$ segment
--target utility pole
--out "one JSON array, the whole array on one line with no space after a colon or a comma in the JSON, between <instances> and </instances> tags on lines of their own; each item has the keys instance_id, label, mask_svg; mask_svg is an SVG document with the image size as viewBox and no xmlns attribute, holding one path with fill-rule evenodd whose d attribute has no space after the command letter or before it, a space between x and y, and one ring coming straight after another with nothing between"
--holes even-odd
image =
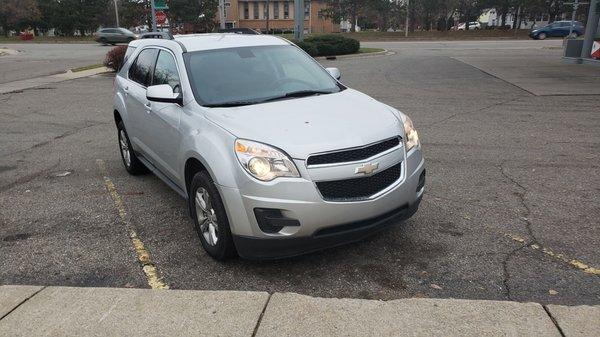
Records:
<instances>
[{"instance_id":1,"label":"utility pole","mask_svg":"<svg viewBox=\"0 0 600 337\"><path fill-rule=\"evenodd\" d=\"M225 29L226 27L225 20L226 22L225 11L225 7L224 0L219 0L219 7L220 27L221 29Z\"/></svg>"},{"instance_id":2,"label":"utility pole","mask_svg":"<svg viewBox=\"0 0 600 337\"><path fill-rule=\"evenodd\" d=\"M297 41L302 41L304 38L304 0L295 0L294 3L295 7L295 11L294 15L295 19L295 27L294 36Z\"/></svg>"},{"instance_id":3,"label":"utility pole","mask_svg":"<svg viewBox=\"0 0 600 337\"><path fill-rule=\"evenodd\" d=\"M116 26L119 27L120 27L119 19L119 15L118 10L117 0L114 0L115 13L116 21Z\"/></svg>"},{"instance_id":4,"label":"utility pole","mask_svg":"<svg viewBox=\"0 0 600 337\"><path fill-rule=\"evenodd\" d=\"M152 32L156 32L157 30L156 14L156 10L154 0L150 0L151 4L152 26Z\"/></svg>"},{"instance_id":5,"label":"utility pole","mask_svg":"<svg viewBox=\"0 0 600 337\"><path fill-rule=\"evenodd\" d=\"M268 35L269 33L269 25L270 11L269 4L270 6L270 1L268 0L266 0L266 11L265 9L266 15L266 31Z\"/></svg>"},{"instance_id":6,"label":"utility pole","mask_svg":"<svg viewBox=\"0 0 600 337\"><path fill-rule=\"evenodd\" d=\"M405 29L405 37L408 37L409 25L409 8L410 0L406 0L406 12Z\"/></svg>"},{"instance_id":7,"label":"utility pole","mask_svg":"<svg viewBox=\"0 0 600 337\"><path fill-rule=\"evenodd\" d=\"M569 37L571 37L573 33L573 30L576 17L576 13L578 9L579 6L582 5L589 4L587 3L583 3L578 1L580 0L574 0L573 2L565 3L562 4L567 5L572 5L573 9L572 13L571 24L569 33Z\"/></svg>"},{"instance_id":8,"label":"utility pole","mask_svg":"<svg viewBox=\"0 0 600 337\"><path fill-rule=\"evenodd\" d=\"M584 58L590 58L595 35L598 27L599 17L598 8L597 8L599 0L591 0L590 3L586 28L582 50L581 57Z\"/></svg>"}]
</instances>

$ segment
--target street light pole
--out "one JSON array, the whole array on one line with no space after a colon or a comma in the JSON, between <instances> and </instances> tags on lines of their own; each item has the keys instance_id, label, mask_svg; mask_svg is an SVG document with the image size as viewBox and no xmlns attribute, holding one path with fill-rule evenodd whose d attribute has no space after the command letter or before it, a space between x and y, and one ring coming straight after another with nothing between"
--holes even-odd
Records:
<instances>
[{"instance_id":1,"label":"street light pole","mask_svg":"<svg viewBox=\"0 0 600 337\"><path fill-rule=\"evenodd\" d=\"M405 37L408 37L409 21L409 8L410 0L406 0L406 12L405 29Z\"/></svg>"},{"instance_id":2,"label":"street light pole","mask_svg":"<svg viewBox=\"0 0 600 337\"><path fill-rule=\"evenodd\" d=\"M156 32L157 30L156 14L156 10L154 0L150 0L151 5L151 9L152 21L151 19L152 25L152 32Z\"/></svg>"},{"instance_id":3,"label":"street light pole","mask_svg":"<svg viewBox=\"0 0 600 337\"><path fill-rule=\"evenodd\" d=\"M226 27L225 7L224 0L219 0L219 7L220 27L221 29L225 29Z\"/></svg>"},{"instance_id":4,"label":"street light pole","mask_svg":"<svg viewBox=\"0 0 600 337\"><path fill-rule=\"evenodd\" d=\"M270 6L270 1L268 0L266 0L266 33L269 34L269 25L270 11L269 4Z\"/></svg>"},{"instance_id":5,"label":"street light pole","mask_svg":"<svg viewBox=\"0 0 600 337\"><path fill-rule=\"evenodd\" d=\"M119 15L118 10L117 0L114 0L115 13L116 21L116 26L119 27L120 27L119 19Z\"/></svg>"},{"instance_id":6,"label":"street light pole","mask_svg":"<svg viewBox=\"0 0 600 337\"><path fill-rule=\"evenodd\" d=\"M590 58L595 35L597 30L599 19L599 14L597 10L598 3L600 0L591 0L590 2L588 16L584 38L581 56L583 58Z\"/></svg>"},{"instance_id":7,"label":"street light pole","mask_svg":"<svg viewBox=\"0 0 600 337\"><path fill-rule=\"evenodd\" d=\"M302 41L304 37L304 0L296 0L294 1L295 7L295 27L294 36L297 41Z\"/></svg>"}]
</instances>

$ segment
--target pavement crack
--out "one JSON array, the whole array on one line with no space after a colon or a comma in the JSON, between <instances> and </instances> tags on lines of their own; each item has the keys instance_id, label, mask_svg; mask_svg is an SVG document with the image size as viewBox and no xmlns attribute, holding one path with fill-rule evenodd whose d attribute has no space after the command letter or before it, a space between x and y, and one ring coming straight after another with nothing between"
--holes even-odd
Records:
<instances>
[{"instance_id":1,"label":"pavement crack","mask_svg":"<svg viewBox=\"0 0 600 337\"><path fill-rule=\"evenodd\" d=\"M78 128L71 129L48 140L43 142L37 143L27 148L19 150L9 153L5 154L5 156L10 156L21 153L25 152L45 146L53 142L53 141L61 139L78 133L86 129L97 126L101 125L110 124L107 122L94 122Z\"/></svg>"},{"instance_id":2,"label":"pavement crack","mask_svg":"<svg viewBox=\"0 0 600 337\"><path fill-rule=\"evenodd\" d=\"M48 287L44 286L42 288L33 293L33 294L26 298L13 308L10 310L5 314L0 317L0 321L9 315L16 310L27 301L35 296L43 290L47 288Z\"/></svg>"},{"instance_id":3,"label":"pavement crack","mask_svg":"<svg viewBox=\"0 0 600 337\"><path fill-rule=\"evenodd\" d=\"M521 191L513 193L517 196L520 203L525 210L524 214L519 218L525 225L526 230L530 240L525 245L539 244L538 240L535 235L533 231L531 226L531 222L529 218L531 214L531 210L529 206L526 201L526 194L529 192L527 188L514 178L507 173L505 168L506 160L504 160L498 165L501 175L508 180Z\"/></svg>"},{"instance_id":4,"label":"pavement crack","mask_svg":"<svg viewBox=\"0 0 600 337\"><path fill-rule=\"evenodd\" d=\"M254 337L256 336L261 323L265 312L268 305L272 296L272 295L270 292L269 295L265 304L260 314L256 324L254 330L252 334L252 337Z\"/></svg>"},{"instance_id":5,"label":"pavement crack","mask_svg":"<svg viewBox=\"0 0 600 337\"><path fill-rule=\"evenodd\" d=\"M531 245L538 244L538 240L533 231L531 225L532 225L530 219L531 210L526 201L526 194L529 192L527 188L517 180L507 173L505 168L506 160L503 160L498 166L501 175L513 185L517 187L520 191L514 193L517 197L522 207L526 212L519 218L524 224L529 238L529 242L522 242L521 246L510 251L502 262L503 274L503 286L505 291L505 295L508 300L513 300L510 285L510 281L511 275L508 266L509 262L515 255L526 247Z\"/></svg>"},{"instance_id":6,"label":"pavement crack","mask_svg":"<svg viewBox=\"0 0 600 337\"><path fill-rule=\"evenodd\" d=\"M551 313L547 306L546 305L542 305L543 308L555 326L562 337L564 337L566 336L564 332L558 323L556 319Z\"/></svg>"},{"instance_id":7,"label":"pavement crack","mask_svg":"<svg viewBox=\"0 0 600 337\"><path fill-rule=\"evenodd\" d=\"M513 301L510 285L510 280L511 276L510 272L508 268L508 264L512 258L520 251L526 247L524 244L508 253L505 258L502 262L503 275L503 279L502 281L504 290L504 294L508 300Z\"/></svg>"},{"instance_id":8,"label":"pavement crack","mask_svg":"<svg viewBox=\"0 0 600 337\"><path fill-rule=\"evenodd\" d=\"M493 107L512 102L522 98L520 95L519 97L515 97L511 99L498 102L473 110L465 111L456 113L437 121L427 124L421 126L421 128L427 128L435 126L447 121L456 117L475 113L483 111Z\"/></svg>"}]
</instances>

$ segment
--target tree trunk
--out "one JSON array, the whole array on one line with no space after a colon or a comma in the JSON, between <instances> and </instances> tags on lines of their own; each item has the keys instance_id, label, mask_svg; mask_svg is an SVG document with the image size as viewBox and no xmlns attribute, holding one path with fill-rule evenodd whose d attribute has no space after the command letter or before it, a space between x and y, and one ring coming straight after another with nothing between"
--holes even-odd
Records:
<instances>
[{"instance_id":1,"label":"tree trunk","mask_svg":"<svg viewBox=\"0 0 600 337\"><path fill-rule=\"evenodd\" d=\"M356 32L357 11L357 6L356 1L353 5L352 3L351 16L351 32Z\"/></svg>"}]
</instances>

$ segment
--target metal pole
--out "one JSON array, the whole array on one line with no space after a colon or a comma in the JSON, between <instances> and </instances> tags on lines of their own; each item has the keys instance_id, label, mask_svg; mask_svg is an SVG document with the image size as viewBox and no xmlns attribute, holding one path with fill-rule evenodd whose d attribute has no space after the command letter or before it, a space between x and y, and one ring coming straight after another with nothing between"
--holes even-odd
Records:
<instances>
[{"instance_id":1,"label":"metal pole","mask_svg":"<svg viewBox=\"0 0 600 337\"><path fill-rule=\"evenodd\" d=\"M294 36L297 41L302 41L304 38L304 0L296 0L294 1L295 7L295 29Z\"/></svg>"},{"instance_id":2,"label":"metal pole","mask_svg":"<svg viewBox=\"0 0 600 337\"><path fill-rule=\"evenodd\" d=\"M597 29L598 25L599 15L597 11L597 7L599 0L591 0L590 2L585 34L584 41L582 49L581 58L588 58L591 56L591 52L594 39Z\"/></svg>"},{"instance_id":3,"label":"metal pole","mask_svg":"<svg viewBox=\"0 0 600 337\"><path fill-rule=\"evenodd\" d=\"M220 27L221 29L225 29L226 26L225 21L226 21L225 14L225 9L224 0L219 0L219 11L220 23Z\"/></svg>"},{"instance_id":4,"label":"metal pole","mask_svg":"<svg viewBox=\"0 0 600 337\"><path fill-rule=\"evenodd\" d=\"M150 0L151 4L152 26L152 32L156 32L157 31L156 14L156 10L154 0Z\"/></svg>"},{"instance_id":5,"label":"metal pole","mask_svg":"<svg viewBox=\"0 0 600 337\"><path fill-rule=\"evenodd\" d=\"M576 12L578 8L578 0L575 0L573 4L573 8L572 15L571 24L569 33L569 37L571 37L573 32L574 25L576 14Z\"/></svg>"},{"instance_id":6,"label":"metal pole","mask_svg":"<svg viewBox=\"0 0 600 337\"><path fill-rule=\"evenodd\" d=\"M269 4L270 4L269 0L266 0L266 31L268 35L269 33L269 25L270 11Z\"/></svg>"},{"instance_id":7,"label":"metal pole","mask_svg":"<svg viewBox=\"0 0 600 337\"><path fill-rule=\"evenodd\" d=\"M405 37L408 37L409 23L409 8L410 0L406 0L406 12L405 29Z\"/></svg>"},{"instance_id":8,"label":"metal pole","mask_svg":"<svg viewBox=\"0 0 600 337\"><path fill-rule=\"evenodd\" d=\"M119 27L120 27L119 18L118 8L117 4L117 0L114 0L115 13L116 21L116 26Z\"/></svg>"}]
</instances>

